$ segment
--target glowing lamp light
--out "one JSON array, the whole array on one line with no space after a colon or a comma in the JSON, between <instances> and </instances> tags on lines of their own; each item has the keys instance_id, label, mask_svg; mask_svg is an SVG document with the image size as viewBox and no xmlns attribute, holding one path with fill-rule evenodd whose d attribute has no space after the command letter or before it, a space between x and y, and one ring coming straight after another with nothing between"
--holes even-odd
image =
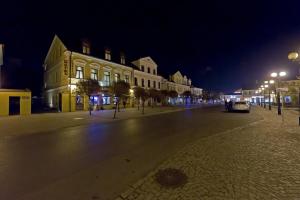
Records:
<instances>
[{"instance_id":1,"label":"glowing lamp light","mask_svg":"<svg viewBox=\"0 0 300 200\"><path fill-rule=\"evenodd\" d=\"M266 88L268 88L268 85L263 86Z\"/></svg>"},{"instance_id":2,"label":"glowing lamp light","mask_svg":"<svg viewBox=\"0 0 300 200\"><path fill-rule=\"evenodd\" d=\"M279 73L279 76L282 77L287 75L287 73L283 71Z\"/></svg>"},{"instance_id":3,"label":"glowing lamp light","mask_svg":"<svg viewBox=\"0 0 300 200\"><path fill-rule=\"evenodd\" d=\"M295 52L290 52L288 55L288 59L291 60L296 60L299 56L299 54L298 53L294 51Z\"/></svg>"},{"instance_id":4,"label":"glowing lamp light","mask_svg":"<svg viewBox=\"0 0 300 200\"><path fill-rule=\"evenodd\" d=\"M274 80L270 80L269 82L270 84L274 84L276 82Z\"/></svg>"},{"instance_id":5,"label":"glowing lamp light","mask_svg":"<svg viewBox=\"0 0 300 200\"><path fill-rule=\"evenodd\" d=\"M129 90L130 94L133 94L135 92L133 91L135 90L131 89Z\"/></svg>"},{"instance_id":6,"label":"glowing lamp light","mask_svg":"<svg viewBox=\"0 0 300 200\"><path fill-rule=\"evenodd\" d=\"M265 84L269 83L267 82L269 81L264 81Z\"/></svg>"},{"instance_id":7,"label":"glowing lamp light","mask_svg":"<svg viewBox=\"0 0 300 200\"><path fill-rule=\"evenodd\" d=\"M275 72L273 72L272 74L271 72L271 77L277 77L279 75Z\"/></svg>"},{"instance_id":8,"label":"glowing lamp light","mask_svg":"<svg viewBox=\"0 0 300 200\"><path fill-rule=\"evenodd\" d=\"M262 88L264 88L264 85L259 86Z\"/></svg>"}]
</instances>

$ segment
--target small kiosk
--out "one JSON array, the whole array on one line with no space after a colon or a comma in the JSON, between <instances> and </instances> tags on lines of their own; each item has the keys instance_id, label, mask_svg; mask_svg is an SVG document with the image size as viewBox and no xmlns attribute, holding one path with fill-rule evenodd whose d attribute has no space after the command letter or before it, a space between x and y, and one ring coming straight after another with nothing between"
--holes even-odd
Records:
<instances>
[{"instance_id":1,"label":"small kiosk","mask_svg":"<svg viewBox=\"0 0 300 200\"><path fill-rule=\"evenodd\" d=\"M0 116L19 115L30 115L31 113L31 91L27 90L7 89L0 89Z\"/></svg>"}]
</instances>

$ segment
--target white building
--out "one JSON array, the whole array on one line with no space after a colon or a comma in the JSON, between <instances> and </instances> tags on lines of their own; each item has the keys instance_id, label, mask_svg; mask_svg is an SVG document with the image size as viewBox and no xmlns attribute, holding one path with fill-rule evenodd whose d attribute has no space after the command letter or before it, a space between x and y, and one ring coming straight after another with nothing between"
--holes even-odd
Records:
<instances>
[{"instance_id":1,"label":"white building","mask_svg":"<svg viewBox=\"0 0 300 200\"><path fill-rule=\"evenodd\" d=\"M151 57L143 57L145 58L141 58L132 62L133 65L137 67L133 71L134 80L133 82L133 86L137 86L142 87L148 89L152 88L155 89L160 90L161 88L162 81L163 77L158 75L157 74L157 65L153 60Z\"/></svg>"}]
</instances>

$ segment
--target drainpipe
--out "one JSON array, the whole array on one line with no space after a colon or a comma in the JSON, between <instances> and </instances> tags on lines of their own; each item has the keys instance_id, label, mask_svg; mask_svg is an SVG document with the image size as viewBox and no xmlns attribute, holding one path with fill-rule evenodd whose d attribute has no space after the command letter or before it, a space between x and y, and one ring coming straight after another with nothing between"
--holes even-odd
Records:
<instances>
[{"instance_id":1,"label":"drainpipe","mask_svg":"<svg viewBox=\"0 0 300 200\"><path fill-rule=\"evenodd\" d=\"M71 79L72 75L71 77L72 71L72 50L69 57L70 62L69 67L69 112L73 111L72 110L72 105L71 107L72 100L71 102L72 94L71 83Z\"/></svg>"}]
</instances>

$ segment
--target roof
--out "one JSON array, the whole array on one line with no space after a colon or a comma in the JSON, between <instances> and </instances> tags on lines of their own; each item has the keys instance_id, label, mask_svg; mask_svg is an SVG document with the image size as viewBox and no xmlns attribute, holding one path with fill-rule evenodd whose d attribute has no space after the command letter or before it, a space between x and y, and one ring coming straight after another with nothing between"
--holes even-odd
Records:
<instances>
[{"instance_id":1,"label":"roof","mask_svg":"<svg viewBox=\"0 0 300 200\"><path fill-rule=\"evenodd\" d=\"M23 89L0 89L0 92L31 92L31 91L27 89L21 90Z\"/></svg>"},{"instance_id":2,"label":"roof","mask_svg":"<svg viewBox=\"0 0 300 200\"><path fill-rule=\"evenodd\" d=\"M89 42L91 46L90 47L90 54L86 54L84 55L90 56L101 59L106 60L105 57L105 49L110 49L111 53L111 58L110 62L116 63L118 64L125 65L120 63L121 59L120 58L121 54L124 54L125 56L126 62L125 66L136 68L131 62L132 59L128 58L126 54L123 50L119 49L117 49L115 50L110 48L105 45L104 44L102 48L97 48L96 45L94 47L93 42ZM78 53L82 53L82 41L86 40L87 39L83 39L77 38L79 39L74 39L69 37L65 37L62 35L55 35L54 38L56 37L60 39L61 41L69 51L77 52Z\"/></svg>"}]
</instances>

